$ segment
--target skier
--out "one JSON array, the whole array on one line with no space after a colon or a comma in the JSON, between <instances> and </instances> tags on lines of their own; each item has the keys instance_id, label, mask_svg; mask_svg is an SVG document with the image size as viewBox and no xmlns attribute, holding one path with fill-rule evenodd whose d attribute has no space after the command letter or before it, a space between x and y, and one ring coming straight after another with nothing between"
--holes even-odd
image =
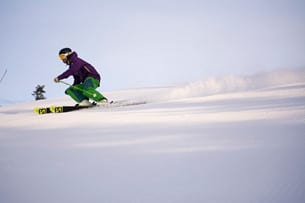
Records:
<instances>
[{"instance_id":1,"label":"skier","mask_svg":"<svg viewBox=\"0 0 305 203\"><path fill-rule=\"evenodd\" d=\"M65 64L69 66L67 70L53 80L58 83L61 80L69 77L70 76L74 76L74 81L73 85L66 89L65 93L71 97L77 102L79 106L90 106L93 104L88 100L91 99L100 103L104 103L108 102L107 98L102 95L101 93L96 90L100 84L100 79L101 79L99 74L94 67L85 61L78 57L77 53L73 51L69 48L64 48L59 51L59 57Z\"/></svg>"}]
</instances>

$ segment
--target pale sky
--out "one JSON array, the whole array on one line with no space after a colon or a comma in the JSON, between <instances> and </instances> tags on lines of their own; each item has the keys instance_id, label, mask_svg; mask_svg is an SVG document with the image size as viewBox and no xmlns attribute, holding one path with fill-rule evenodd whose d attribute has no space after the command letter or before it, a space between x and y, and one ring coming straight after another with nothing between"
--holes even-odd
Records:
<instances>
[{"instance_id":1,"label":"pale sky","mask_svg":"<svg viewBox=\"0 0 305 203\"><path fill-rule=\"evenodd\" d=\"M84 59L96 67L102 76L102 81L100 91L107 91L131 88L176 85L216 76L249 74L281 68L299 68L305 66L305 0L150 0L130 0L126 1L120 0L88 0L84 1L72 0L44 0L1 0L0 5L0 23L1 27L0 50L0 75L7 69L8 73L0 85L0 100L23 101L31 101L35 99L31 94L35 89L36 85L45 85L46 97L51 98L63 97L66 86L54 83L53 79L67 68L58 58L58 51L64 47L70 47ZM72 79L66 81L71 83Z\"/></svg>"}]
</instances>

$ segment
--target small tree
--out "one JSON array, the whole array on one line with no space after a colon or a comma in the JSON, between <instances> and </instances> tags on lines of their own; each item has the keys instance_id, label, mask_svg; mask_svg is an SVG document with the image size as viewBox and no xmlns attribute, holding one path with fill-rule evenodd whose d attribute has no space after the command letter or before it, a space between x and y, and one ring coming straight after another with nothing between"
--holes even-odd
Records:
<instances>
[{"instance_id":1,"label":"small tree","mask_svg":"<svg viewBox=\"0 0 305 203\"><path fill-rule=\"evenodd\" d=\"M46 86L42 85L37 85L36 88L35 92L34 90L32 94L35 98L35 100L41 100L46 99L44 95L43 94L45 93L44 88Z\"/></svg>"}]
</instances>

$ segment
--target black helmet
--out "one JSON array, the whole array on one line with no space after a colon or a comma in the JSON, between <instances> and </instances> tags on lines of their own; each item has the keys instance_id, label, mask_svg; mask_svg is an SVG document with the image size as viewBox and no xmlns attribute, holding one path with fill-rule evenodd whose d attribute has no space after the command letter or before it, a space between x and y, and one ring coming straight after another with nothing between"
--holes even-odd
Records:
<instances>
[{"instance_id":1,"label":"black helmet","mask_svg":"<svg viewBox=\"0 0 305 203\"><path fill-rule=\"evenodd\" d=\"M60 50L59 53L59 58L62 60L67 59L67 55L68 57L72 52L73 51L69 48L64 48Z\"/></svg>"},{"instance_id":2,"label":"black helmet","mask_svg":"<svg viewBox=\"0 0 305 203\"><path fill-rule=\"evenodd\" d=\"M59 55L62 54L72 53L71 52L73 51L69 48L64 48L59 51Z\"/></svg>"}]
</instances>

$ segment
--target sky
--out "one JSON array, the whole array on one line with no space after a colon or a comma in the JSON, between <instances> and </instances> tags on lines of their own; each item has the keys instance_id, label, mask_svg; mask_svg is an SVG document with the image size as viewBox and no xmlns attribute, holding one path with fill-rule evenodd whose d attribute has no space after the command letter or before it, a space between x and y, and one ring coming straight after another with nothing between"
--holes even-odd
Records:
<instances>
[{"instance_id":1,"label":"sky","mask_svg":"<svg viewBox=\"0 0 305 203\"><path fill-rule=\"evenodd\" d=\"M45 85L46 98L56 98L64 95L65 85L54 83L53 79L68 68L58 59L58 51L64 47L68 47L77 52L79 56L97 68L102 76L100 92L132 88L177 85L207 78L225 75L241 75L250 74L282 68L305 68L305 0L163 0L130 0L126 1L120 0L105 1L101 0L92 0L82 1L76 0L54 1L34 0L1 0L0 5L0 23L1 29L0 36L0 76L7 68L7 73L0 85L0 101L8 101L21 102L34 100L32 93L37 85ZM65 81L72 83L72 78Z\"/></svg>"}]
</instances>

